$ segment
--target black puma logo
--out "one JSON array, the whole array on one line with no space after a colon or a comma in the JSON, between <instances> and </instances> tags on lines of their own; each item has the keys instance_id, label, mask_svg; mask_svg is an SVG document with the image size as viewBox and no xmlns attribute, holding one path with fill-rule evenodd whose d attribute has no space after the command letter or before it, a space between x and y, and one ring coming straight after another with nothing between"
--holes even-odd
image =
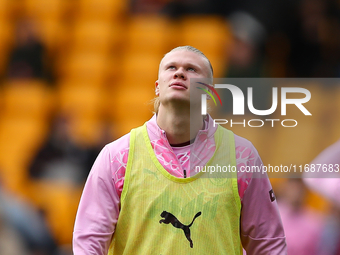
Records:
<instances>
[{"instance_id":1,"label":"black puma logo","mask_svg":"<svg viewBox=\"0 0 340 255\"><path fill-rule=\"evenodd\" d=\"M159 221L160 225L162 223L168 224L171 223L175 228L179 228L183 230L186 237L190 243L190 247L193 248L193 243L190 236L190 229L189 229L192 225L195 219L201 215L201 212L198 212L194 217L192 221L189 225L185 225L180 222L174 215L166 211L163 211L160 216L165 218Z\"/></svg>"}]
</instances>

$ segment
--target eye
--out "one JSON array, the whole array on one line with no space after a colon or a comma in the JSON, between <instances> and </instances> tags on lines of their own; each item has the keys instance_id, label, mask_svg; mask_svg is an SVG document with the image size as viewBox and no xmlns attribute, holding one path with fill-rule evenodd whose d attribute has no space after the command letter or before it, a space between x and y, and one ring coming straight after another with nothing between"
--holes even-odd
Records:
<instances>
[{"instance_id":1,"label":"eye","mask_svg":"<svg viewBox=\"0 0 340 255\"><path fill-rule=\"evenodd\" d=\"M192 67L190 67L186 70L190 71L194 71L195 73L196 69Z\"/></svg>"},{"instance_id":2,"label":"eye","mask_svg":"<svg viewBox=\"0 0 340 255\"><path fill-rule=\"evenodd\" d=\"M175 68L175 66L170 66L166 69L169 69L174 70Z\"/></svg>"}]
</instances>

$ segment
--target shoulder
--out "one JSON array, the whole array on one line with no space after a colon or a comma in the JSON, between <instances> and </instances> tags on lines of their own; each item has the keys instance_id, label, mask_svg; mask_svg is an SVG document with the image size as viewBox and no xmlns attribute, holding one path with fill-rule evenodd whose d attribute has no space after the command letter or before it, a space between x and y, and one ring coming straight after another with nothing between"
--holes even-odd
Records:
<instances>
[{"instance_id":1,"label":"shoulder","mask_svg":"<svg viewBox=\"0 0 340 255\"><path fill-rule=\"evenodd\" d=\"M255 165L256 163L256 161L260 160L260 157L258 152L255 147L250 141L245 138L242 137L235 134L234 135L235 143L236 159L239 160L243 159L243 164L245 159L247 162L246 166L247 165Z\"/></svg>"},{"instance_id":2,"label":"shoulder","mask_svg":"<svg viewBox=\"0 0 340 255\"><path fill-rule=\"evenodd\" d=\"M236 147L241 147L239 146L246 147L251 149L255 149L256 150L253 144L252 143L252 142L245 138L235 134L234 132L235 146Z\"/></svg>"},{"instance_id":3,"label":"shoulder","mask_svg":"<svg viewBox=\"0 0 340 255\"><path fill-rule=\"evenodd\" d=\"M94 163L90 172L87 182L87 186L92 187L96 187L98 184L98 180L101 184L101 186L109 187L112 191L114 186L117 192L122 184L122 183L116 184L120 181L123 182L123 178L125 174L126 165L129 151L130 132L116 140L104 146Z\"/></svg>"},{"instance_id":4,"label":"shoulder","mask_svg":"<svg viewBox=\"0 0 340 255\"><path fill-rule=\"evenodd\" d=\"M109 153L111 157L115 157L115 156L124 152L128 151L129 147L130 139L130 133L127 134L121 137L116 140L109 143L103 148L103 151L106 151L106 153Z\"/></svg>"},{"instance_id":5,"label":"shoulder","mask_svg":"<svg viewBox=\"0 0 340 255\"><path fill-rule=\"evenodd\" d=\"M115 168L120 169L120 166L124 164L125 159L127 159L129 148L130 132L116 140L105 145L99 154L91 170L90 174L97 174L102 177L107 178L112 175L116 172Z\"/></svg>"}]
</instances>

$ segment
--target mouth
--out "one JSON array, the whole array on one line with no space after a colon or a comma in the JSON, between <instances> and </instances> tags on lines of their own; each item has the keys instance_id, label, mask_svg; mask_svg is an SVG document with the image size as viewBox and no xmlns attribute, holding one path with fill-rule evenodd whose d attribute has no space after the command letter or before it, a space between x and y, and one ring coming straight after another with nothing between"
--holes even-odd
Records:
<instances>
[{"instance_id":1,"label":"mouth","mask_svg":"<svg viewBox=\"0 0 340 255\"><path fill-rule=\"evenodd\" d=\"M180 89L184 90L188 89L186 85L184 83L180 82L175 82L171 83L169 87L177 89Z\"/></svg>"}]
</instances>

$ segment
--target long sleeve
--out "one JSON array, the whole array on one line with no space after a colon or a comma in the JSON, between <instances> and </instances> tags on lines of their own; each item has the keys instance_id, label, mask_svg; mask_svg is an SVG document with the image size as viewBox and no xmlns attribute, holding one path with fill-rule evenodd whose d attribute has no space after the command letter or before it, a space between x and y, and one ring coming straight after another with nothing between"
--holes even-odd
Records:
<instances>
[{"instance_id":1,"label":"long sleeve","mask_svg":"<svg viewBox=\"0 0 340 255\"><path fill-rule=\"evenodd\" d=\"M241 217L241 238L242 244L248 255L267 255L271 254L276 255L283 255L287 254L285 236L276 200L274 198L271 185L267 175L253 177L249 183L247 189L244 194L242 202ZM251 144L252 152L249 157L253 160L248 160L247 165L253 165L260 166L263 164L255 148Z\"/></svg>"},{"instance_id":2,"label":"long sleeve","mask_svg":"<svg viewBox=\"0 0 340 255\"><path fill-rule=\"evenodd\" d=\"M73 236L73 251L75 255L106 255L109 247L112 236L114 232L119 213L119 203L120 199L117 193L112 174L115 171L112 168L110 153L106 146L98 156L92 168L84 188L82 196L80 201L76 218Z\"/></svg>"}]
</instances>

